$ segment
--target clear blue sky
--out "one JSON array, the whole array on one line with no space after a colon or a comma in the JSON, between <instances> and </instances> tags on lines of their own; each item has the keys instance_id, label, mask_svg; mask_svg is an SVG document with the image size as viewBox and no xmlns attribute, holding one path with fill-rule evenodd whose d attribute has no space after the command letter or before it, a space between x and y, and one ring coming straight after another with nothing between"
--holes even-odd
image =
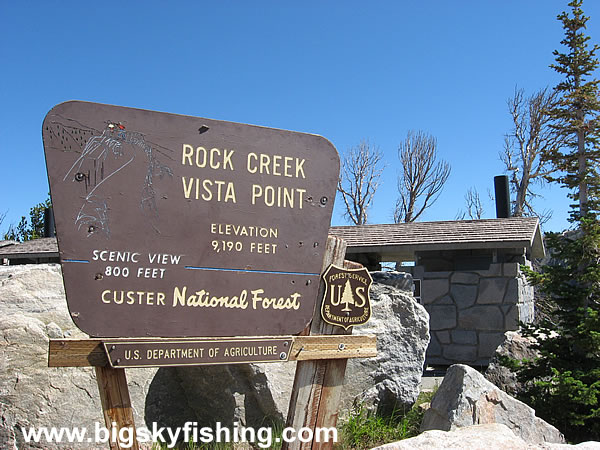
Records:
<instances>
[{"instance_id":1,"label":"clear blue sky","mask_svg":"<svg viewBox=\"0 0 600 450\"><path fill-rule=\"evenodd\" d=\"M567 8L567 0L513 0L491 1L460 0L386 1L274 1L244 2L240 1L14 2L0 1L2 75L0 119L0 192L0 213L8 212L0 231L28 213L30 207L46 198L48 190L40 126L46 113L56 104L74 99L261 125L317 134L327 137L342 155L363 138L382 148L388 164L370 216L370 223L391 223L396 192L397 147L409 129L423 130L437 137L440 157L452 164L452 174L440 198L423 220L452 220L464 205L464 195L471 186L477 188L485 202L485 217L495 217L495 209L486 192L493 189L493 178L504 170L498 156L511 125L505 104L517 85L529 92L556 84L560 77L548 67L553 61L552 51L560 47L563 31L555 16ZM568 200L563 189L544 189L545 202L538 202L539 209L552 208L555 216L545 229L557 231L567 227ZM584 10L591 19L587 30L593 42L600 42L600 1L586 0ZM345 223L339 198L332 222L338 226Z\"/></svg>"}]
</instances>

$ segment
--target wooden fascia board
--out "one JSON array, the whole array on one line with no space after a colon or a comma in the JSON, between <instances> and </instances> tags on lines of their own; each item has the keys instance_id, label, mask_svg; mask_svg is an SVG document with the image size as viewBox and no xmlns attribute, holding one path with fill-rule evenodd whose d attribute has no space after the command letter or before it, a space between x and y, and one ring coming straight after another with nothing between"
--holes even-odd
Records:
<instances>
[{"instance_id":1,"label":"wooden fascia board","mask_svg":"<svg viewBox=\"0 0 600 450\"><path fill-rule=\"evenodd\" d=\"M511 241L497 242L457 243L443 243L395 245L348 246L346 254L369 253L375 253L384 255L391 254L413 254L420 251L433 251L483 249L524 249L532 247L530 241Z\"/></svg>"}]
</instances>

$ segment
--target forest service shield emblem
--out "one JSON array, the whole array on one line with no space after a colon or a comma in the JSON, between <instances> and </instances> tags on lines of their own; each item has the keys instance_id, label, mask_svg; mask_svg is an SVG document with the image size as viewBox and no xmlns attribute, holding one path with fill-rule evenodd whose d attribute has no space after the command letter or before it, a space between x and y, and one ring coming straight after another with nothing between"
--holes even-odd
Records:
<instances>
[{"instance_id":1,"label":"forest service shield emblem","mask_svg":"<svg viewBox=\"0 0 600 450\"><path fill-rule=\"evenodd\" d=\"M321 307L321 316L325 322L348 329L349 327L366 323L371 315L371 309L369 296L372 279L366 268L356 269L347 269L331 265L322 275L326 285L325 294Z\"/></svg>"}]
</instances>

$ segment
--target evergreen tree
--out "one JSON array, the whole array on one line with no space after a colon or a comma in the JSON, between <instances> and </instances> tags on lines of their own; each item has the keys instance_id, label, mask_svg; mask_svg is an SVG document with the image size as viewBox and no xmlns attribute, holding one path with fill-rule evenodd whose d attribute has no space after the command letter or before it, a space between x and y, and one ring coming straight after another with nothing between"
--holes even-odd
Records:
<instances>
[{"instance_id":1,"label":"evergreen tree","mask_svg":"<svg viewBox=\"0 0 600 450\"><path fill-rule=\"evenodd\" d=\"M11 225L5 234L4 239L14 240L21 242L43 237L44 233L44 215L45 209L51 207L51 201L49 196L45 201L37 204L30 209L29 220L24 216L22 216L21 220L17 226Z\"/></svg>"},{"instance_id":2,"label":"evergreen tree","mask_svg":"<svg viewBox=\"0 0 600 450\"><path fill-rule=\"evenodd\" d=\"M564 185L572 191L570 197L579 203L573 218L583 217L589 212L597 214L599 205L598 201L600 185L598 166L600 162L599 136L600 102L598 98L598 80L591 77L598 66L596 55L598 45L588 48L589 37L584 34L589 17L585 17L581 8L582 0L573 0L568 4L572 9L572 18L565 11L557 17L563 24L565 37L561 42L567 49L566 53L554 51L557 63L550 66L564 76L564 80L556 86L555 90L559 95L559 101L549 111L550 117L554 120L553 127L565 140L562 149L548 148L544 155L544 159L549 161L560 171L560 175L551 179Z\"/></svg>"},{"instance_id":3,"label":"evergreen tree","mask_svg":"<svg viewBox=\"0 0 600 450\"><path fill-rule=\"evenodd\" d=\"M552 298L558 307L552 316L543 320L536 326L529 324L523 326L523 335L535 337L540 356L532 361L523 361L517 370L519 380L527 385L520 398L534 408L537 414L560 429L569 441L580 442L590 440L600 440L600 268L600 227L595 220L581 219L579 231L563 234L552 234L546 237L555 259L555 264L544 266L541 273L528 272L528 279L538 286L542 293Z\"/></svg>"},{"instance_id":4,"label":"evergreen tree","mask_svg":"<svg viewBox=\"0 0 600 450\"><path fill-rule=\"evenodd\" d=\"M559 428L570 441L600 440L600 226L598 218L600 180L598 176L598 114L600 107L598 100L598 80L587 80L598 65L595 55L598 46L587 49L588 38L583 31L588 18L583 15L581 0L570 1L572 17L565 12L558 16L565 31L565 38L561 43L567 47L567 53L555 52L557 64L551 67L566 77L556 88L560 96L558 104L549 112L554 121L554 126L565 138L565 151L554 150L545 155L560 172L555 179L571 190L570 197L578 202L572 206L570 221L575 229L569 233L547 235L547 241L555 263L544 266L540 274L527 271L528 279L557 304L557 309L553 316L541 321L537 326L523 325L523 335L536 337L540 356L532 361L522 361L517 367L518 378L527 385L520 397L535 409L538 415Z\"/></svg>"}]
</instances>

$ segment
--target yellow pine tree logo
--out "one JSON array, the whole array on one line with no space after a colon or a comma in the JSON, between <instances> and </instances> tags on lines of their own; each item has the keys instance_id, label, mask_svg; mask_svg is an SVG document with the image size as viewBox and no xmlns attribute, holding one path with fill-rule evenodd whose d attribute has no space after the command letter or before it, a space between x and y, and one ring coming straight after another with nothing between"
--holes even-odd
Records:
<instances>
[{"instance_id":1,"label":"yellow pine tree logo","mask_svg":"<svg viewBox=\"0 0 600 450\"><path fill-rule=\"evenodd\" d=\"M350 304L354 305L355 304L354 297L352 293L352 288L349 280L347 280L344 289L340 303L342 303L345 305L342 311L347 312L351 311Z\"/></svg>"}]
</instances>

